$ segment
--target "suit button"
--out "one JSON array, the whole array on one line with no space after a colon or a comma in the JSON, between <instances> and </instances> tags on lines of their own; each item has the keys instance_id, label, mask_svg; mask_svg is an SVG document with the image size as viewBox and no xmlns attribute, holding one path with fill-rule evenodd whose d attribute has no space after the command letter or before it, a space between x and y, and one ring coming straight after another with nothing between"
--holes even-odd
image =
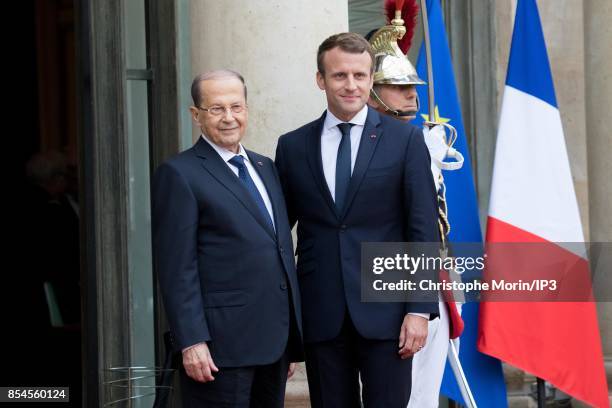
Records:
<instances>
[{"instance_id":1,"label":"suit button","mask_svg":"<svg viewBox=\"0 0 612 408\"><path fill-rule=\"evenodd\" d=\"M287 290L287 284L284 282L280 284L281 291L282 290Z\"/></svg>"},{"instance_id":2,"label":"suit button","mask_svg":"<svg viewBox=\"0 0 612 408\"><path fill-rule=\"evenodd\" d=\"M281 254L285 254L283 253L285 252L283 247L281 246L279 246L279 250Z\"/></svg>"},{"instance_id":3,"label":"suit button","mask_svg":"<svg viewBox=\"0 0 612 408\"><path fill-rule=\"evenodd\" d=\"M343 224L340 226L340 228L341 232L345 232L346 228L347 230L347 225Z\"/></svg>"}]
</instances>

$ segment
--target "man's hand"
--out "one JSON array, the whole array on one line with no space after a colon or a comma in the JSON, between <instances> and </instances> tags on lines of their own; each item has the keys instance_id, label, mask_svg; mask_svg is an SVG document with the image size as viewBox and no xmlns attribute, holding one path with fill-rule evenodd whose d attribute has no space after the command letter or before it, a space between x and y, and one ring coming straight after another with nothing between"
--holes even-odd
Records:
<instances>
[{"instance_id":1,"label":"man's hand","mask_svg":"<svg viewBox=\"0 0 612 408\"><path fill-rule=\"evenodd\" d=\"M399 349L398 353L403 360L410 357L424 347L427 338L428 328L428 321L424 317L408 314L405 315L400 331L399 340Z\"/></svg>"},{"instance_id":2,"label":"man's hand","mask_svg":"<svg viewBox=\"0 0 612 408\"><path fill-rule=\"evenodd\" d=\"M206 343L201 343L184 350L182 354L183 356L183 364L187 374L192 379L199 382L205 382L212 381L215 379L212 374L214 372L218 372L219 370L216 366L212 358L208 347Z\"/></svg>"},{"instance_id":3,"label":"man's hand","mask_svg":"<svg viewBox=\"0 0 612 408\"><path fill-rule=\"evenodd\" d=\"M287 380L288 379L289 379L294 375L296 367L296 363L290 363L288 370Z\"/></svg>"}]
</instances>

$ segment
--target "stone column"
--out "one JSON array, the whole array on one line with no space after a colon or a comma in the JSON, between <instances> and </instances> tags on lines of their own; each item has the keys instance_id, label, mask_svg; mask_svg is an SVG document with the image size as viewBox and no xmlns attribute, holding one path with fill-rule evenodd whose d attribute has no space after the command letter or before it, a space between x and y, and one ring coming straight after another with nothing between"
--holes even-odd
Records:
<instances>
[{"instance_id":1,"label":"stone column","mask_svg":"<svg viewBox=\"0 0 612 408\"><path fill-rule=\"evenodd\" d=\"M277 138L281 135L319 117L326 105L323 92L318 89L315 80L317 47L329 35L348 30L348 5L346 1L313 0L305 2L276 0L262 1L234 0L230 1L208 0L191 1L192 69L194 76L205 70L223 68L233 69L244 75L248 87L249 123L244 143L246 147L272 157L275 151Z\"/></svg>"},{"instance_id":2,"label":"stone column","mask_svg":"<svg viewBox=\"0 0 612 408\"><path fill-rule=\"evenodd\" d=\"M234 69L244 75L248 89L249 121L246 137L243 142L246 147L273 158L278 137L283 134L319 117L326 106L324 93L316 85L316 56L318 45L326 38L335 33L348 31L348 2L324 0L296 1L275 0L261 1L235 0L230 1L208 0L191 1L192 72L194 76L206 70L224 68ZM287 386L286 406L293 408L310 406L304 366L300 364L296 373Z\"/></svg>"},{"instance_id":3,"label":"stone column","mask_svg":"<svg viewBox=\"0 0 612 408\"><path fill-rule=\"evenodd\" d=\"M609 180L612 173L612 132L610 128L610 107L612 103L612 27L609 23L612 19L612 1L584 0L585 53L585 66L586 114L589 204L590 222L590 242L612 242L612 187ZM598 304L598 315L609 388L612 384L612 305L611 301L612 285L608 285L608 300Z\"/></svg>"}]
</instances>

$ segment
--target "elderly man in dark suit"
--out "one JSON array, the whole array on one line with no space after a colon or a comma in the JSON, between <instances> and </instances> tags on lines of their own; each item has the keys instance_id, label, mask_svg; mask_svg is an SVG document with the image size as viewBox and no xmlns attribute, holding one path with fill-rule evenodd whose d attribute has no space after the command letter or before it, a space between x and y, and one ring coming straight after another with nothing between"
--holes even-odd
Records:
<instances>
[{"instance_id":1,"label":"elderly man in dark suit","mask_svg":"<svg viewBox=\"0 0 612 408\"><path fill-rule=\"evenodd\" d=\"M273 163L269 158L244 149L240 142L246 131L248 112L245 81L240 74L227 70L206 72L195 78L191 87L194 104L190 109L193 120L201 127L202 135L194 146L162 164L154 176L152 192L153 239L156 265L168 320L178 348L182 353L181 385L184 407L282 407L289 363L301 359L301 313L294 262L292 240L280 182Z\"/></svg>"},{"instance_id":2,"label":"elderly man in dark suit","mask_svg":"<svg viewBox=\"0 0 612 408\"><path fill-rule=\"evenodd\" d=\"M380 114L366 105L372 85L373 54L367 41L355 33L340 33L327 39L319 46L317 84L326 94L328 108L319 119L280 137L275 160L284 190L291 226L297 221L298 276L302 298L306 364L312 407L360 407L359 378L361 383L364 407L383 407L405 408L410 396L411 356L422 348L426 339L428 319L438 314L437 296L429 302L369 303L361 301L360 267L361 244L365 242L437 242L437 205L428 152L420 129Z\"/></svg>"}]
</instances>

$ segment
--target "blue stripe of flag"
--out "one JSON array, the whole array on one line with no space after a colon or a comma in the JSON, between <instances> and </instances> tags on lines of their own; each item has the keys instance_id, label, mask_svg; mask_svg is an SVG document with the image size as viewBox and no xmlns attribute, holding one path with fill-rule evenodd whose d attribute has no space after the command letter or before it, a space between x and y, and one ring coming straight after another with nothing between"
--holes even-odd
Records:
<instances>
[{"instance_id":1,"label":"blue stripe of flag","mask_svg":"<svg viewBox=\"0 0 612 408\"><path fill-rule=\"evenodd\" d=\"M552 77L538 10L534 0L519 0L516 13L506 84L514 88L538 98L558 108Z\"/></svg>"},{"instance_id":2,"label":"blue stripe of flag","mask_svg":"<svg viewBox=\"0 0 612 408\"><path fill-rule=\"evenodd\" d=\"M454 146L464 155L465 161L462 169L455 171L443 171L447 190L446 194L449 212L449 220L451 225L450 242L482 242L477 201L471 166L469 151L464 129L448 44L439 0L427 0L433 65L436 103L441 117L450 119L449 124L455 127L458 133L458 138ZM471 302L464 305L462 315L465 322L465 329L461 338L460 359L478 407L507 407L506 390L500 361L478 352L476 348L479 304ZM441 388L441 393L459 402L464 403L451 368L447 362ZM419 55L417 70L421 78L427 79L424 46L422 46ZM423 113L427 111L428 103L427 86L417 87ZM419 115L415 124L419 125L423 122Z\"/></svg>"}]
</instances>

